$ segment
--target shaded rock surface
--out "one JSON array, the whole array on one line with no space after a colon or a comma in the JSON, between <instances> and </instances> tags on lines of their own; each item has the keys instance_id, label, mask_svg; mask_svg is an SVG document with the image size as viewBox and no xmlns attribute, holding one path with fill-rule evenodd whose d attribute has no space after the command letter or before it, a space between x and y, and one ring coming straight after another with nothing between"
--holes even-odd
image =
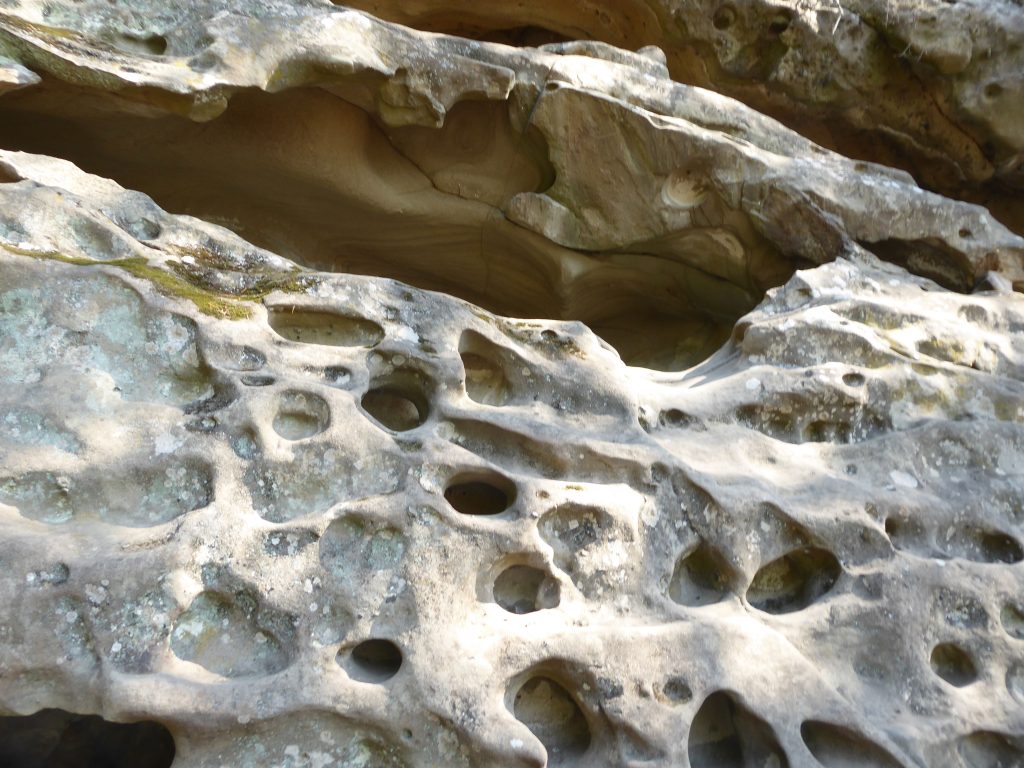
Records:
<instances>
[{"instance_id":1,"label":"shaded rock surface","mask_svg":"<svg viewBox=\"0 0 1024 768\"><path fill-rule=\"evenodd\" d=\"M0 3L0 719L9 763L117 747L174 766L1009 766L1024 763L1024 288L1024 240L1018 216L1021 6L1003 3L616 3L552 4L364 3L387 21L325 2L111 4L105 2Z\"/></svg>"}]
</instances>

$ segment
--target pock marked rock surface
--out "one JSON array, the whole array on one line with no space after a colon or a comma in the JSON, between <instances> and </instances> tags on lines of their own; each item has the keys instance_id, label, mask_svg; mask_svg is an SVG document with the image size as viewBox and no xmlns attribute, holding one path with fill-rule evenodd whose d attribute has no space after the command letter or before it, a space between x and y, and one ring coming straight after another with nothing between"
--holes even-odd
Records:
<instances>
[{"instance_id":1,"label":"pock marked rock surface","mask_svg":"<svg viewBox=\"0 0 1024 768\"><path fill-rule=\"evenodd\" d=\"M14 3L0 7L0 411L0 714L8 736L23 716L48 709L163 726L173 740L174 766L794 766L1015 766L1024 764L1024 305L1024 245L1013 217L921 188L908 173L830 151L734 99L670 79L678 49L627 51L593 40L520 47L412 30L327 3ZM940 73L991 71L939 56ZM938 12L939 4L905 3L896 18ZM1004 26L1020 25L1020 6L1008 6ZM807 12L788 18L805 35Z\"/></svg>"}]
</instances>

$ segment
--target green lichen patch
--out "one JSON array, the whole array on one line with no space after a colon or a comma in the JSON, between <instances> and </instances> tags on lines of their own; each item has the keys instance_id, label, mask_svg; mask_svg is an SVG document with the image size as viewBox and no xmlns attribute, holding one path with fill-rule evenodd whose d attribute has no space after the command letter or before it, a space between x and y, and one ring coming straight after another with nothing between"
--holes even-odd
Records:
<instances>
[{"instance_id":1,"label":"green lichen patch","mask_svg":"<svg viewBox=\"0 0 1024 768\"><path fill-rule=\"evenodd\" d=\"M134 276L147 280L161 293L172 298L182 298L194 304L201 313L215 317L234 320L250 318L252 314L252 309L238 301L195 284L172 272L166 271L149 263L143 258L133 258L104 263L126 270Z\"/></svg>"},{"instance_id":2,"label":"green lichen patch","mask_svg":"<svg viewBox=\"0 0 1024 768\"><path fill-rule=\"evenodd\" d=\"M233 264L228 267L202 265L176 261L168 261L167 266L178 276L191 284L211 293L229 296L244 300L261 300L270 293L276 291L299 293L304 292L316 283L316 276L296 271L284 273L280 272L261 272L257 268L240 271L238 265Z\"/></svg>"},{"instance_id":3,"label":"green lichen patch","mask_svg":"<svg viewBox=\"0 0 1024 768\"><path fill-rule=\"evenodd\" d=\"M106 266L121 269L136 277L149 281L161 295L190 301L201 313L214 317L233 320L246 319L252 316L252 308L245 303L261 300L272 291L303 292L315 282L315 276L299 272L251 274L236 272L226 273L218 269L191 265L176 261L168 261L165 269L141 257L102 261L66 255L55 251L31 251L4 244L3 248L15 254L82 266Z\"/></svg>"}]
</instances>

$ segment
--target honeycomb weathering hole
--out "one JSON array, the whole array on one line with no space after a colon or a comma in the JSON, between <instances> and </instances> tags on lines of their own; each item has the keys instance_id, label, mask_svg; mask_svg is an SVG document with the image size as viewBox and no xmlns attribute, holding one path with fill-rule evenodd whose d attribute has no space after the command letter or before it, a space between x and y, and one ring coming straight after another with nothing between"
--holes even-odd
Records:
<instances>
[{"instance_id":1,"label":"honeycomb weathering hole","mask_svg":"<svg viewBox=\"0 0 1024 768\"><path fill-rule=\"evenodd\" d=\"M371 639L362 642L353 648L345 665L346 670L351 678L360 682L371 683L383 683L396 675L402 666L403 660L401 651L395 643L384 639Z\"/></svg>"},{"instance_id":2,"label":"honeycomb weathering hole","mask_svg":"<svg viewBox=\"0 0 1024 768\"><path fill-rule=\"evenodd\" d=\"M1024 549L1016 539L1000 531L967 526L962 528L954 528L953 532L941 543L944 549L950 556L983 563L1016 563L1024 559Z\"/></svg>"},{"instance_id":3,"label":"honeycomb weathering hole","mask_svg":"<svg viewBox=\"0 0 1024 768\"><path fill-rule=\"evenodd\" d=\"M253 594L241 591L231 596L204 590L176 620L170 641L171 650L178 658L195 663L216 674L229 678L271 675L284 669L290 662L288 648L278 639L290 632L289 620L261 607L258 598Z\"/></svg>"},{"instance_id":4,"label":"honeycomb weathering hole","mask_svg":"<svg viewBox=\"0 0 1024 768\"><path fill-rule=\"evenodd\" d=\"M372 347L379 343L384 337L383 329L375 322L362 318L328 312L287 306L268 308L268 321L272 330L284 339L296 342L329 346L356 347Z\"/></svg>"},{"instance_id":5,"label":"honeycomb weathering hole","mask_svg":"<svg viewBox=\"0 0 1024 768\"><path fill-rule=\"evenodd\" d=\"M557 606L558 602L557 585L543 570L526 565L514 565L507 568L498 575L493 586L493 596L496 603L508 612L521 615Z\"/></svg>"},{"instance_id":6,"label":"honeycomb weathering hole","mask_svg":"<svg viewBox=\"0 0 1024 768\"><path fill-rule=\"evenodd\" d=\"M805 745L819 763L826 768L899 768L900 764L887 752L879 746L849 729L829 723L818 721L806 721L801 725L800 732Z\"/></svg>"},{"instance_id":7,"label":"honeycomb weathering hole","mask_svg":"<svg viewBox=\"0 0 1024 768\"><path fill-rule=\"evenodd\" d=\"M721 600L728 593L730 577L732 572L722 556L705 542L701 542L697 547L683 554L678 561L669 585L669 595L674 602L685 606L694 607L713 604Z\"/></svg>"},{"instance_id":8,"label":"honeycomb weathering hole","mask_svg":"<svg viewBox=\"0 0 1024 768\"><path fill-rule=\"evenodd\" d=\"M481 476L456 477L447 487L444 493L445 498L454 510L463 514L485 516L501 514L512 505L516 496L515 486L511 481L494 473Z\"/></svg>"},{"instance_id":9,"label":"honeycomb weathering hole","mask_svg":"<svg viewBox=\"0 0 1024 768\"><path fill-rule=\"evenodd\" d=\"M1024 609L1021 605L1014 603L1008 603L1001 608L1000 615L1000 621L1005 632L1012 637L1018 639L1024 639Z\"/></svg>"},{"instance_id":10,"label":"honeycomb weathering hole","mask_svg":"<svg viewBox=\"0 0 1024 768\"><path fill-rule=\"evenodd\" d=\"M362 397L361 404L364 410L379 423L391 431L400 432L414 429L425 422L428 414L428 409L425 398L408 394L396 388L385 386L372 389Z\"/></svg>"},{"instance_id":11,"label":"honeycomb weathering hole","mask_svg":"<svg viewBox=\"0 0 1024 768\"><path fill-rule=\"evenodd\" d=\"M841 573L841 567L835 555L823 549L809 547L793 551L761 567L756 574L747 592L747 600L754 607L767 613L780 614L802 610L830 591L835 585Z\"/></svg>"},{"instance_id":12,"label":"honeycomb weathering hole","mask_svg":"<svg viewBox=\"0 0 1024 768\"><path fill-rule=\"evenodd\" d=\"M493 351L487 348L493 345L478 334L467 331L459 341L459 353L462 357L462 366L466 374L466 393L470 399L487 406L503 406L509 399L509 384L504 368Z\"/></svg>"},{"instance_id":13,"label":"honeycomb weathering hole","mask_svg":"<svg viewBox=\"0 0 1024 768\"><path fill-rule=\"evenodd\" d=\"M59 476L51 472L31 472L19 477L0 477L0 502L14 506L24 517L50 524L60 524L87 519L98 519L113 525L139 528L163 525L183 515L207 506L212 502L214 493L213 472L210 466L197 460L186 460L150 466L125 466L117 473L98 474L91 476Z\"/></svg>"},{"instance_id":14,"label":"honeycomb weathering hole","mask_svg":"<svg viewBox=\"0 0 1024 768\"><path fill-rule=\"evenodd\" d=\"M691 768L744 768L748 766L764 766L773 765L779 768L788 768L789 763L771 726L751 711L729 693L719 691L710 695L702 704L690 726L687 749Z\"/></svg>"},{"instance_id":15,"label":"honeycomb weathering hole","mask_svg":"<svg viewBox=\"0 0 1024 768\"><path fill-rule=\"evenodd\" d=\"M591 734L586 718L573 696L559 683L548 677L541 676L529 679L516 692L513 704L513 713L541 742L548 753L548 765L559 765L571 761L585 753L590 746Z\"/></svg>"},{"instance_id":16,"label":"honeycomb weathering hole","mask_svg":"<svg viewBox=\"0 0 1024 768\"><path fill-rule=\"evenodd\" d=\"M693 697L693 693L691 688L685 679L678 677L670 677L664 684L662 688L663 695L671 702L675 704L681 704L690 701Z\"/></svg>"},{"instance_id":17,"label":"honeycomb weathering hole","mask_svg":"<svg viewBox=\"0 0 1024 768\"><path fill-rule=\"evenodd\" d=\"M1024 764L1024 739L990 731L977 731L960 739L957 750L968 768L1018 768Z\"/></svg>"},{"instance_id":18,"label":"honeycomb weathering hole","mask_svg":"<svg viewBox=\"0 0 1024 768\"><path fill-rule=\"evenodd\" d=\"M509 398L509 385L501 366L487 355L476 352L463 351L461 357L465 372L465 384L467 395L474 401L485 405L500 406L505 404Z\"/></svg>"},{"instance_id":19,"label":"honeycomb weathering hole","mask_svg":"<svg viewBox=\"0 0 1024 768\"><path fill-rule=\"evenodd\" d=\"M273 422L273 428L278 435L289 440L299 440L314 436L327 429L330 422L330 410L326 401L317 395L299 392L288 392L283 395Z\"/></svg>"},{"instance_id":20,"label":"honeycomb weathering hole","mask_svg":"<svg viewBox=\"0 0 1024 768\"><path fill-rule=\"evenodd\" d=\"M610 527L610 516L601 509L573 504L564 504L545 514L539 523L538 530L542 538L556 550L556 556L568 567L572 560L578 552L599 542L606 529Z\"/></svg>"},{"instance_id":21,"label":"honeycomb weathering hole","mask_svg":"<svg viewBox=\"0 0 1024 768\"><path fill-rule=\"evenodd\" d=\"M513 398L514 391L508 375L509 371L526 367L526 362L513 352L493 342L481 334L471 330L462 332L458 347L465 374L465 386L468 397L472 400L485 405L503 406Z\"/></svg>"},{"instance_id":22,"label":"honeycomb weathering hole","mask_svg":"<svg viewBox=\"0 0 1024 768\"><path fill-rule=\"evenodd\" d=\"M930 657L930 663L933 670L936 674L948 683L956 687L962 687L974 682L978 676L977 670L973 661L966 651L952 643L940 643L933 648Z\"/></svg>"},{"instance_id":23,"label":"honeycomb weathering hole","mask_svg":"<svg viewBox=\"0 0 1024 768\"><path fill-rule=\"evenodd\" d=\"M0 764L12 768L167 768L175 761L175 744L167 727L152 721L118 723L105 720L98 716L77 714L57 709L45 709L31 715L0 717Z\"/></svg>"},{"instance_id":24,"label":"honeycomb weathering hole","mask_svg":"<svg viewBox=\"0 0 1024 768\"><path fill-rule=\"evenodd\" d=\"M319 550L321 564L329 573L354 583L365 577L366 573L393 570L400 566L404 558L407 544L405 536L397 529L387 525L380 525L359 516L345 516L333 521L320 539Z\"/></svg>"}]
</instances>

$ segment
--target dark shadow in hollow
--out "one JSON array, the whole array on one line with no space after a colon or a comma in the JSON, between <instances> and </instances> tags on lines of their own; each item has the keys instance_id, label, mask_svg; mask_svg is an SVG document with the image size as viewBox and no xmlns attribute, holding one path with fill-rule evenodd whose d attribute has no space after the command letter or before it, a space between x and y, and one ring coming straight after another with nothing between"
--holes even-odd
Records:
<instances>
[{"instance_id":1,"label":"dark shadow in hollow","mask_svg":"<svg viewBox=\"0 0 1024 768\"><path fill-rule=\"evenodd\" d=\"M402 666L403 658L401 651L393 642L385 639L371 639L363 642L352 649L347 669L351 678L360 682L373 683L382 683L394 677Z\"/></svg>"},{"instance_id":2,"label":"dark shadow in hollow","mask_svg":"<svg viewBox=\"0 0 1024 768\"><path fill-rule=\"evenodd\" d=\"M95 715L80 715L57 709L44 709L32 715L0 717L0 764L7 768L170 768L175 758L175 744L168 729L156 722L114 723Z\"/></svg>"},{"instance_id":3,"label":"dark shadow in hollow","mask_svg":"<svg viewBox=\"0 0 1024 768\"><path fill-rule=\"evenodd\" d=\"M387 277L461 298L503 316L582 321L616 348L626 363L663 370L683 370L703 360L725 341L735 320L756 304L760 290L735 285L691 266L680 256L585 253L564 248L505 219L500 210L514 194L547 189L553 177L542 136L529 130L525 136L512 129L506 102L464 102L452 108L442 129L380 127L368 113L319 88L300 88L273 94L247 90L234 96L226 113L208 123L197 123L86 88L76 88L48 79L41 86L7 95L0 104L0 147L65 158L87 171L149 195L164 209L226 226L254 244L315 269Z\"/></svg>"}]
</instances>

